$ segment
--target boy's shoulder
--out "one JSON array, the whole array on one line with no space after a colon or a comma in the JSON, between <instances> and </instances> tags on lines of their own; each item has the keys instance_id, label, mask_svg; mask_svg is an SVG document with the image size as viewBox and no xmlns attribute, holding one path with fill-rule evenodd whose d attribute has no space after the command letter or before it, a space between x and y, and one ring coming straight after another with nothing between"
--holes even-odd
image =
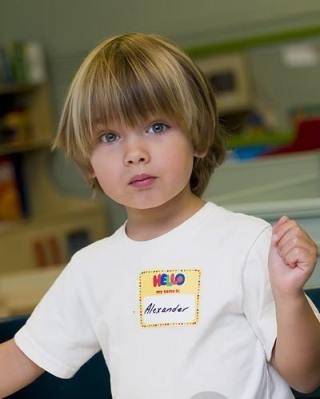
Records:
<instances>
[{"instance_id":1,"label":"boy's shoulder","mask_svg":"<svg viewBox=\"0 0 320 399\"><path fill-rule=\"evenodd\" d=\"M72 257L72 259L81 260L79 259L87 260L91 260L98 259L107 252L112 254L112 250L116 250L120 246L124 246L120 239L121 234L120 233L123 227L122 226L111 235L95 241L77 251Z\"/></svg>"},{"instance_id":2,"label":"boy's shoulder","mask_svg":"<svg viewBox=\"0 0 320 399\"><path fill-rule=\"evenodd\" d=\"M207 245L212 245L212 242L223 242L228 246L233 248L233 252L237 252L239 256L242 252L244 256L261 237L263 245L269 245L271 237L271 224L261 218L231 210L225 208L214 204L209 204L210 211L206 221L208 228L204 231L205 235L204 239Z\"/></svg>"},{"instance_id":3,"label":"boy's shoulder","mask_svg":"<svg viewBox=\"0 0 320 399\"><path fill-rule=\"evenodd\" d=\"M270 227L270 223L263 219L252 215L246 214L221 206L215 204L211 202L206 203L211 211L211 216L216 222L218 221L224 225L228 227L232 226L235 228L244 228L245 230L258 229L258 230L263 229Z\"/></svg>"}]
</instances>

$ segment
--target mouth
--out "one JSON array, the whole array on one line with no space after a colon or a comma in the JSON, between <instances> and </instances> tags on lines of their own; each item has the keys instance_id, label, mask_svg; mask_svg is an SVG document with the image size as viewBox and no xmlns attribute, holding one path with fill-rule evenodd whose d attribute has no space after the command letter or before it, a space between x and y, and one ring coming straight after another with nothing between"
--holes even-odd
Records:
<instances>
[{"instance_id":1,"label":"mouth","mask_svg":"<svg viewBox=\"0 0 320 399\"><path fill-rule=\"evenodd\" d=\"M130 185L134 187L141 188L145 188L151 186L154 181L156 178L157 177L145 174L140 174L142 175L137 175L130 179L129 184Z\"/></svg>"}]
</instances>

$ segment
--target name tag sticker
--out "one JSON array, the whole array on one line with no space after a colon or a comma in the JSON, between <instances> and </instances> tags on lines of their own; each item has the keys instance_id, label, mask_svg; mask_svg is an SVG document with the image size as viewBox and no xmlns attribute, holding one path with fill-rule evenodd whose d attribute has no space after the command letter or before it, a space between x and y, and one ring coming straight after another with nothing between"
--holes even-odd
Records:
<instances>
[{"instance_id":1,"label":"name tag sticker","mask_svg":"<svg viewBox=\"0 0 320 399\"><path fill-rule=\"evenodd\" d=\"M194 269L186 269L182 270L166 270L146 271L141 273L139 278L140 300L140 322L142 327L153 327L179 325L193 325L197 324L199 317L200 274L200 270Z\"/></svg>"}]
</instances>

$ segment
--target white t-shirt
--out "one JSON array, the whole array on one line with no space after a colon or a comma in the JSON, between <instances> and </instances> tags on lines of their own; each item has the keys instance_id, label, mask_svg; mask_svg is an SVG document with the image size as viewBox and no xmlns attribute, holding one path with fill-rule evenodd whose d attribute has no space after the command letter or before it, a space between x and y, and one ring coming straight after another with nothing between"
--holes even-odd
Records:
<instances>
[{"instance_id":1,"label":"white t-shirt","mask_svg":"<svg viewBox=\"0 0 320 399\"><path fill-rule=\"evenodd\" d=\"M124 225L110 237L99 241L78 252L37 307L26 324L15 336L16 343L27 356L44 369L58 377L69 378L98 350L102 350L110 371L112 392L115 399L224 399L293 399L290 389L269 363L276 336L275 308L269 281L267 263L271 234L270 225L261 219L228 211L208 202L193 216L166 234L148 241L134 241L127 237Z\"/></svg>"}]
</instances>

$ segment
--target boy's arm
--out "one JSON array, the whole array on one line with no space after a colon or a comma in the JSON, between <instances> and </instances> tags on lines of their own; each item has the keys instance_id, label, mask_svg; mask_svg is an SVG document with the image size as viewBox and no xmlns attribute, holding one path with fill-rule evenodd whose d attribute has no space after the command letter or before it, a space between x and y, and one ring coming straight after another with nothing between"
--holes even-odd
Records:
<instances>
[{"instance_id":1,"label":"boy's arm","mask_svg":"<svg viewBox=\"0 0 320 399\"><path fill-rule=\"evenodd\" d=\"M309 236L293 221L283 216L273 228L273 235L269 258L269 264L270 278L276 305L277 331L277 338L274 348L271 362L288 384L298 391L303 392L310 392L316 389L320 384L320 324L308 302L303 290L304 284L311 275L316 263L317 250L316 246Z\"/></svg>"},{"instance_id":2,"label":"boy's arm","mask_svg":"<svg viewBox=\"0 0 320 399\"><path fill-rule=\"evenodd\" d=\"M18 347L13 339L0 344L0 398L4 398L29 384L41 375L44 371L29 359Z\"/></svg>"}]
</instances>

